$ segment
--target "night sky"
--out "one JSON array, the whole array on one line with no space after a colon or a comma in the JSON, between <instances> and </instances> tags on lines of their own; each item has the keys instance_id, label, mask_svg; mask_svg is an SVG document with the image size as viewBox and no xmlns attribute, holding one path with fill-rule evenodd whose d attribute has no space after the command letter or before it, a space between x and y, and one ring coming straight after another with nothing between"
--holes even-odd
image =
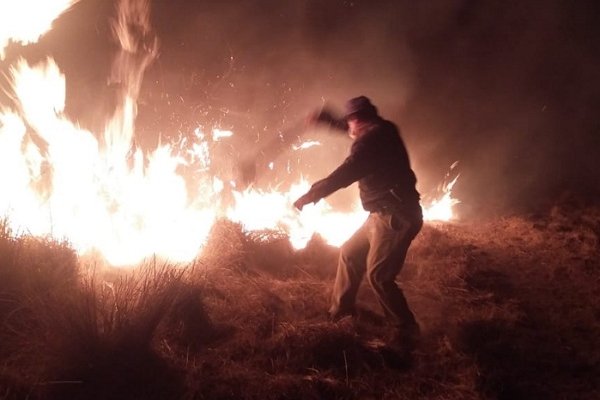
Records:
<instances>
[{"instance_id":1,"label":"night sky","mask_svg":"<svg viewBox=\"0 0 600 400\"><path fill-rule=\"evenodd\" d=\"M464 213L535 210L566 198L597 201L600 191L600 123L597 109L600 104L600 8L594 0L496 1L454 0L420 2L409 0L295 0L216 1L152 0L152 19L160 44L160 55L147 71L141 93L138 124L139 142L150 147L180 132L190 132L199 125L233 129L244 143L230 154L240 154L288 129L325 102L340 111L346 99L363 94L370 97L384 117L399 124L424 196L433 191L454 161L459 160L460 180L455 189ZM36 46L10 48L3 68L21 54L32 61L52 55L67 77L68 115L85 127L97 131L111 108L111 92L107 84L112 58L117 49L109 31L115 3L105 0L81 0ZM333 151L342 160L347 147L319 148L321 159Z\"/></svg>"}]
</instances>

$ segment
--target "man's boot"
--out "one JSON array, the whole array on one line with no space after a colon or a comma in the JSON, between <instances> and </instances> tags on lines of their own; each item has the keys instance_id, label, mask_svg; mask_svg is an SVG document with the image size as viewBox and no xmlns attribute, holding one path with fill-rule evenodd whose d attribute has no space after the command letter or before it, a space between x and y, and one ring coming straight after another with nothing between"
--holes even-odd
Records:
<instances>
[{"instance_id":1,"label":"man's boot","mask_svg":"<svg viewBox=\"0 0 600 400\"><path fill-rule=\"evenodd\" d=\"M417 347L421 334L420 328L418 323L414 322L413 324L396 327L390 338L387 343L389 347L400 352L405 353L410 353Z\"/></svg>"}]
</instances>

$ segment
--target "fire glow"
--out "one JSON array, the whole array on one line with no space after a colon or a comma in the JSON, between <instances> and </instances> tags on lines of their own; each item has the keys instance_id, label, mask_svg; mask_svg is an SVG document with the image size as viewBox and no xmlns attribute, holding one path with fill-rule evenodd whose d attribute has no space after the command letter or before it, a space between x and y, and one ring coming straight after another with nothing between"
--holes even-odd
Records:
<instances>
[{"instance_id":1,"label":"fire glow","mask_svg":"<svg viewBox=\"0 0 600 400\"><path fill-rule=\"evenodd\" d=\"M65 78L52 58L34 66L21 59L9 68L14 107L0 106L0 215L5 215L14 230L38 236L48 236L68 240L81 255L96 250L113 266L134 265L149 256L156 255L178 262L188 262L197 256L216 220L223 217L242 224L246 230L276 229L286 232L294 248L303 248L315 233L331 245L340 246L367 218L358 201L351 212L336 212L326 199L299 212L292 207L293 201L308 189L309 183L302 179L285 190L236 189L236 183L210 173L211 155L210 141L225 141L235 133L214 128L209 134L198 128L190 140L175 146L162 144L147 154L134 144L137 97L144 71L156 56L157 41L151 34L148 5L145 0L120 1L114 33L122 48L115 61L111 78L122 88L116 110L107 122L105 131L98 135L79 127L65 116ZM452 220L452 207L457 201L450 196L454 180L439 201L423 209L426 219ZM62 0L49 7L45 20L52 21L75 1ZM195 185L193 190L178 169L182 165L195 168ZM27 36L1 32L0 39L20 37L37 38L43 31ZM317 146L319 142L307 142L294 149L299 150ZM228 190L232 201L225 202L223 198Z\"/></svg>"},{"instance_id":2,"label":"fire glow","mask_svg":"<svg viewBox=\"0 0 600 400\"><path fill-rule=\"evenodd\" d=\"M28 0L19 0L17 1L2 1L0 11L0 60L4 59L6 46L11 42L20 43L24 45L37 42L41 36L49 30L54 20L79 0L54 0L50 1Z\"/></svg>"}]
</instances>

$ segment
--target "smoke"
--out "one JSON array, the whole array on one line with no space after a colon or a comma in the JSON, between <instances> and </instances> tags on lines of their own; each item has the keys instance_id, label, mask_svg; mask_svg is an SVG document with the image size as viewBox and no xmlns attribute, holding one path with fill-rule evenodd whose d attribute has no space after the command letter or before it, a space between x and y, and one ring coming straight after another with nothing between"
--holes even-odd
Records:
<instances>
[{"instance_id":1,"label":"smoke","mask_svg":"<svg viewBox=\"0 0 600 400\"><path fill-rule=\"evenodd\" d=\"M191 132L198 126L228 128L236 132L222 158L241 159L277 137L283 137L309 113L325 104L340 108L348 98L363 94L371 97L383 116L400 124L423 195L433 192L453 162L460 159L461 177L455 188L467 211L522 209L550 202L566 192L585 197L600 193L596 154L600 146L595 106L600 98L597 7L594 1L569 2L564 0L534 1L502 1L442 0L423 2L404 0L301 0L289 2L270 0L211 2L167 1L154 0L150 16L160 44L158 59L148 69L141 88L138 121L138 140L149 145ZM115 51L108 25L115 7L102 0L87 0L56 23L56 29L38 45L53 54L70 81L67 109L83 126L100 123L105 104L111 56ZM297 129L290 134L321 141L323 145L295 157L295 173L305 172L312 181L326 175L346 153L350 143L328 132ZM275 146L272 154L261 154L264 160L288 157ZM282 176L265 175L268 179L281 180Z\"/></svg>"},{"instance_id":2,"label":"smoke","mask_svg":"<svg viewBox=\"0 0 600 400\"><path fill-rule=\"evenodd\" d=\"M471 2L465 1L444 19L448 22L440 32L421 33L419 44L414 46L420 69L425 76L411 101L411 114L433 118L415 120L415 126L409 125L411 131L426 129L436 132L437 148L422 152L427 158L422 161L430 164L453 153L462 161L462 181L457 188L457 195L482 207L524 209L552 202L565 193L591 198L598 193L600 177L596 168L591 168L598 146L598 125L591 116L591 105L598 102L600 81L594 72L600 60L593 48L599 44L592 2L571 3L560 1L545 2L543 8L536 2Z\"/></svg>"}]
</instances>

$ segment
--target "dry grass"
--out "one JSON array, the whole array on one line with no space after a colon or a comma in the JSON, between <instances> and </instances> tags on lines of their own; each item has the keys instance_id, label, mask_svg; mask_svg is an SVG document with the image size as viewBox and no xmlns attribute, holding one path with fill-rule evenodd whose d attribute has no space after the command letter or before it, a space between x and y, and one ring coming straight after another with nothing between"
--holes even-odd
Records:
<instances>
[{"instance_id":1,"label":"dry grass","mask_svg":"<svg viewBox=\"0 0 600 400\"><path fill-rule=\"evenodd\" d=\"M540 216L503 218L488 221L426 226L412 247L400 282L423 328L423 339L412 359L399 358L378 345L390 332L370 289L365 285L359 294L359 317L332 324L325 320L338 251L315 238L305 250L296 253L278 232L245 233L238 224L222 221L214 227L210 242L195 263L185 268L152 261L132 271L96 271L82 268L67 244L32 238L15 238L5 225L0 232L0 398L65 399L416 399L591 399L600 397L597 379L600 367L600 209L566 209L562 207Z\"/></svg>"}]
</instances>

